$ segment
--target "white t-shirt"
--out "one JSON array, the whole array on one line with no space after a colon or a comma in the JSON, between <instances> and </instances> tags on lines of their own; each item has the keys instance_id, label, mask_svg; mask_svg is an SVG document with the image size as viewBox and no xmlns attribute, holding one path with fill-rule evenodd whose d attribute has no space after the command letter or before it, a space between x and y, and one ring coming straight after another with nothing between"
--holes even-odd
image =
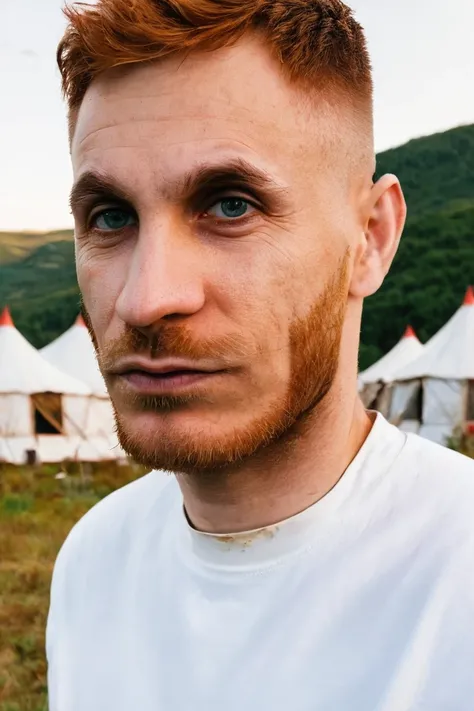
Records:
<instances>
[{"instance_id":1,"label":"white t-shirt","mask_svg":"<svg viewBox=\"0 0 474 711\"><path fill-rule=\"evenodd\" d=\"M174 477L157 471L109 496L88 513L72 531L59 556L55 570L47 636L50 711L472 711L474 707L474 462L415 436L403 434L379 416L368 439L336 487L313 507L285 522L255 533L236 536L205 535L190 528L184 516L180 491Z\"/></svg>"}]
</instances>

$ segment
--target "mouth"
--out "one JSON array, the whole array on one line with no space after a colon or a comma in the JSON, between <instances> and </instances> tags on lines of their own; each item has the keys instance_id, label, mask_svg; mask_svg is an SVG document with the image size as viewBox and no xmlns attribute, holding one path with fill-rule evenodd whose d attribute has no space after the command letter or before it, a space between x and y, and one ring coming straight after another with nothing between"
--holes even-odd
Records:
<instances>
[{"instance_id":1,"label":"mouth","mask_svg":"<svg viewBox=\"0 0 474 711\"><path fill-rule=\"evenodd\" d=\"M126 384L127 388L139 394L156 395L160 396L183 394L199 387L211 379L224 375L228 371L222 370L210 371L184 367L168 367L159 369L150 369L143 367L130 367L117 374L121 381Z\"/></svg>"}]
</instances>

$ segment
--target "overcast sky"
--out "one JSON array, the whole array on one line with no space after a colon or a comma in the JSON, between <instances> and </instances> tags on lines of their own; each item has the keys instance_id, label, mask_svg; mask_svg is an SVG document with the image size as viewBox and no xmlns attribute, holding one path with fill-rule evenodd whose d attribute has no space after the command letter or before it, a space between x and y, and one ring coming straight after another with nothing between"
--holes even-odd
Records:
<instances>
[{"instance_id":1,"label":"overcast sky","mask_svg":"<svg viewBox=\"0 0 474 711\"><path fill-rule=\"evenodd\" d=\"M61 9L64 0L0 0L0 183L0 229L26 229L39 230L66 227L73 224L66 204L71 181L66 133L65 110L60 97L58 73L55 64L55 49L64 27ZM474 123L474 0L353 0L351 4L366 29L374 67L376 91L376 148L380 150L401 144L411 138L436 132L461 124Z\"/></svg>"}]
</instances>

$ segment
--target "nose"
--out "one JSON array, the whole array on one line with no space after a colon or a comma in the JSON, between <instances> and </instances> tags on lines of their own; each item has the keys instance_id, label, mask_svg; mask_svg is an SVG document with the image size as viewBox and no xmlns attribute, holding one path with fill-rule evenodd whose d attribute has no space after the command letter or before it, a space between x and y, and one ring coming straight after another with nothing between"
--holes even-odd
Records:
<instances>
[{"instance_id":1,"label":"nose","mask_svg":"<svg viewBox=\"0 0 474 711\"><path fill-rule=\"evenodd\" d=\"M128 271L124 285L116 304L117 313L120 319L129 325L141 330L147 330L161 320L165 319L189 317L203 308L205 300L202 247L188 229L175 224L170 220L161 219L159 223L155 222L148 225L140 225L140 231L134 246Z\"/></svg>"}]
</instances>

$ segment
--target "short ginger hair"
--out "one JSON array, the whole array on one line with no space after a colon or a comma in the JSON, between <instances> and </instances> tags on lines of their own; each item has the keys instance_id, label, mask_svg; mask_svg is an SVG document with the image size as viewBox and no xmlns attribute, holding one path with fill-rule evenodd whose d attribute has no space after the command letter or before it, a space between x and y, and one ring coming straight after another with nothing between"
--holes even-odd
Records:
<instances>
[{"instance_id":1,"label":"short ginger hair","mask_svg":"<svg viewBox=\"0 0 474 711\"><path fill-rule=\"evenodd\" d=\"M159 60L175 54L217 50L234 44L247 33L258 33L281 66L283 72L292 83L302 86L309 92L312 88L335 91L348 99L372 119L372 102L373 88L371 66L363 29L354 17L350 8L340 0L98 0L96 4L74 3L63 10L69 23L57 50L57 59L62 79L62 88L69 107L70 128L88 88L99 74L115 67Z\"/></svg>"}]
</instances>

